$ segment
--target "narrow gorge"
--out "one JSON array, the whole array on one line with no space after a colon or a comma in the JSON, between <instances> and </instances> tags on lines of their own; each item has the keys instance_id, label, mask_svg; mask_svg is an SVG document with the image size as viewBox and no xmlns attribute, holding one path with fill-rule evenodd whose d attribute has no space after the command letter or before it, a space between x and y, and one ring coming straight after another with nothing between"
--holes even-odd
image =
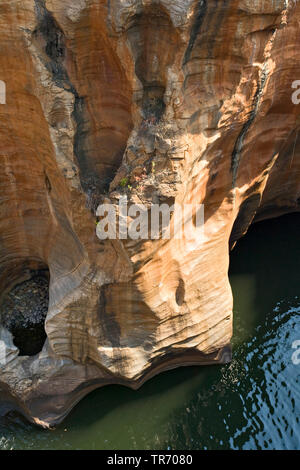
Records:
<instances>
[{"instance_id":1,"label":"narrow gorge","mask_svg":"<svg viewBox=\"0 0 300 470\"><path fill-rule=\"evenodd\" d=\"M80 399L96 388L110 384L119 384L136 389L157 373L180 366L230 363L233 299L228 277L230 251L253 223L300 210L300 99L295 101L295 82L300 79L300 1L290 0L4 0L0 2L0 80L5 86L5 101L0 107L0 415L16 409L32 422L47 428L60 423ZM98 206L103 203L117 207L125 195L129 204L144 204L149 210L153 204L175 205L200 204L204 205L204 236L199 235L193 243L185 238L130 239L100 240L96 233Z\"/></svg>"}]
</instances>

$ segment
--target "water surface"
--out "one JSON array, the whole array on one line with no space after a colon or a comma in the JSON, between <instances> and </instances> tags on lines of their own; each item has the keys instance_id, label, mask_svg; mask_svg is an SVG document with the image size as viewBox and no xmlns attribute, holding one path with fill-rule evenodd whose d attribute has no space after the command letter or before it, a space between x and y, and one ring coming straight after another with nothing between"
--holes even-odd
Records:
<instances>
[{"instance_id":1,"label":"water surface","mask_svg":"<svg viewBox=\"0 0 300 470\"><path fill-rule=\"evenodd\" d=\"M234 296L234 319L233 360L230 365L219 366L182 368L162 374L146 383L138 392L119 386L110 386L94 391L77 406L61 426L54 431L46 431L35 428L17 416L0 420L0 449L300 449L300 366L292 362L292 343L300 338L300 277L299 273L300 257L300 214L295 214L256 224L238 244L231 256L230 279Z\"/></svg>"}]
</instances>

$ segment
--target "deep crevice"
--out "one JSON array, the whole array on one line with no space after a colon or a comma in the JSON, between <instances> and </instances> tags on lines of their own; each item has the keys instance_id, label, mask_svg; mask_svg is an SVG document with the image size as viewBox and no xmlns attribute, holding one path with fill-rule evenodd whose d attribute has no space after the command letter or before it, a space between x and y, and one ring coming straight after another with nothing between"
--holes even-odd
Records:
<instances>
[{"instance_id":1,"label":"deep crevice","mask_svg":"<svg viewBox=\"0 0 300 470\"><path fill-rule=\"evenodd\" d=\"M173 24L167 11L164 7L160 5L145 7L142 13L135 15L131 20L130 25L127 30L127 34L129 41L135 50L135 72L143 86L143 96L140 104L143 118L153 123L158 123L163 116L166 108L164 100L167 80L166 74L168 67L174 62L175 49L178 45L180 39L177 31Z\"/></svg>"},{"instance_id":2,"label":"deep crevice","mask_svg":"<svg viewBox=\"0 0 300 470\"><path fill-rule=\"evenodd\" d=\"M243 149L244 141L248 131L255 119L260 105L260 101L267 81L268 75L268 71L264 68L261 75L257 88L256 92L253 99L253 106L248 119L244 124L239 134L234 146L231 159L232 182L232 186L235 187L237 176L239 166L241 157L241 153Z\"/></svg>"},{"instance_id":3,"label":"deep crevice","mask_svg":"<svg viewBox=\"0 0 300 470\"><path fill-rule=\"evenodd\" d=\"M191 30L189 43L186 50L183 61L183 67L190 59L190 57L192 52L198 35L201 29L207 9L207 0L200 0L198 3L196 13L195 20Z\"/></svg>"},{"instance_id":4,"label":"deep crevice","mask_svg":"<svg viewBox=\"0 0 300 470\"><path fill-rule=\"evenodd\" d=\"M51 13L47 9L43 0L35 0L36 14L39 21L38 27L33 33L33 37L39 42L43 44L45 54L49 60L44 59L44 65L51 74L54 82L58 87L73 94L74 98L74 104L72 117L76 125L74 137L74 152L80 171L80 178L82 189L87 195L87 206L93 210L97 205L98 199L102 193L108 191L110 183L115 175L99 177L89 163L85 148L85 143L86 137L89 131L87 124L88 120L86 116L85 101L83 97L79 95L76 89L72 83L65 68L64 61L66 54L65 35Z\"/></svg>"}]
</instances>

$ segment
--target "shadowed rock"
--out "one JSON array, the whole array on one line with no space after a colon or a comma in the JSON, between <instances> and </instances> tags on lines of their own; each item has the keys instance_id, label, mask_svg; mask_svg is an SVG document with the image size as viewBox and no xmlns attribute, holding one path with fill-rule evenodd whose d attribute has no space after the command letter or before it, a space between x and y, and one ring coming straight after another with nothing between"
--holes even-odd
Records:
<instances>
[{"instance_id":1,"label":"shadowed rock","mask_svg":"<svg viewBox=\"0 0 300 470\"><path fill-rule=\"evenodd\" d=\"M248 0L225 1L167 0L154 1L18 0L1 6L0 25L0 80L6 84L6 104L0 105L0 286L2 305L0 331L0 410L18 409L33 422L46 427L58 423L85 394L97 387L115 383L137 388L151 376L169 368L192 364L215 364L231 361L230 341L232 332L232 296L228 278L229 248L246 232L252 221L300 210L300 174L299 108L292 102L292 82L300 76L299 33L300 3L268 0L255 2ZM116 205L125 194L129 204L141 202L150 208L152 203L205 204L204 238L197 230L194 243L173 237L169 240L99 240L96 235L96 208L101 201ZM33 323L46 332L34 349L28 333ZM33 280L30 273L47 268L50 276L48 305L48 282Z\"/></svg>"}]
</instances>

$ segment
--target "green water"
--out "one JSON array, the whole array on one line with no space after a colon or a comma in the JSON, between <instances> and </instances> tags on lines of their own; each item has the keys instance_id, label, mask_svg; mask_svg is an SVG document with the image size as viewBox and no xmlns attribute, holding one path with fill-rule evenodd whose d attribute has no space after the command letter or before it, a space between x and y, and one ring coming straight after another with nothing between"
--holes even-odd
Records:
<instances>
[{"instance_id":1,"label":"green water","mask_svg":"<svg viewBox=\"0 0 300 470\"><path fill-rule=\"evenodd\" d=\"M231 258L230 278L235 300L234 317L233 360L230 365L221 366L184 368L165 373L151 380L137 392L118 386L110 386L93 392L80 403L61 426L54 431L43 431L32 426L17 416L0 420L0 449L230 449L300 449L300 365L295 365L292 360L292 342L300 338L300 300L299 283L300 246L299 242L300 224L300 213L255 225L244 239L240 241Z\"/></svg>"}]
</instances>

